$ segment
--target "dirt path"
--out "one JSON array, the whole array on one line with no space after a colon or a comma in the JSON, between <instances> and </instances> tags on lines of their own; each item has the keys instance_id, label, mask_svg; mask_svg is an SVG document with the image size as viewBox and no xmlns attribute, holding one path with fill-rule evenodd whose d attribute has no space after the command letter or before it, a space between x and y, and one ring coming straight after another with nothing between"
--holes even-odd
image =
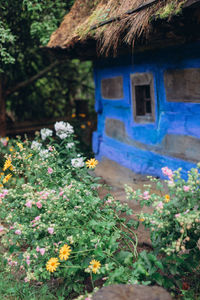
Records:
<instances>
[{"instance_id":1,"label":"dirt path","mask_svg":"<svg viewBox=\"0 0 200 300\"><path fill-rule=\"evenodd\" d=\"M104 188L99 189L99 193L100 197L104 197L107 193L111 193L115 200L119 200L123 203L127 203L133 211L133 215L129 216L129 219L134 218L132 219L138 220L137 216L141 211L140 204L133 200L127 200L126 195L124 189L124 185L127 184L131 186L134 190L141 189L141 191L145 191L145 185L150 184L150 180L145 176L136 174L112 161L107 159L103 159L103 161L96 167L95 171L95 175L102 178L102 182L106 184L112 188L108 190ZM150 235L148 230L141 224L140 225L136 232L138 236L139 244L142 245L151 247ZM152 212L152 208L148 207L143 207L143 211L148 213ZM152 187L152 191L154 191L156 187Z\"/></svg>"}]
</instances>

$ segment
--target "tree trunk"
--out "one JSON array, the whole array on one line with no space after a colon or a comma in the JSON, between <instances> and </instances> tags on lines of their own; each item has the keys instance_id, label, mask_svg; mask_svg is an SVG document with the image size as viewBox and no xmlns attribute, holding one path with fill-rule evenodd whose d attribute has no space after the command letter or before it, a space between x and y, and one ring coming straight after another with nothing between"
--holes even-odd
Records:
<instances>
[{"instance_id":1,"label":"tree trunk","mask_svg":"<svg viewBox=\"0 0 200 300\"><path fill-rule=\"evenodd\" d=\"M2 137L6 136L6 105L5 96L3 88L3 80L1 75L0 78L0 137Z\"/></svg>"}]
</instances>

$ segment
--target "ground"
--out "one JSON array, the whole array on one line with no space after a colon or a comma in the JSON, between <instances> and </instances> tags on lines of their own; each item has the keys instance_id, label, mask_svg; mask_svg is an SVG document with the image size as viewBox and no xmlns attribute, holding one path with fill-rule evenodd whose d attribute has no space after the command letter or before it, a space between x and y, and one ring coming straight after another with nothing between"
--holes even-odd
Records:
<instances>
[{"instance_id":1,"label":"ground","mask_svg":"<svg viewBox=\"0 0 200 300\"><path fill-rule=\"evenodd\" d=\"M95 170L95 175L102 178L102 182L108 185L111 189L100 188L99 193L100 197L104 197L108 192L114 196L115 200L119 200L123 203L127 203L133 211L133 215L129 217L138 220L137 216L141 211L140 204L135 201L131 200L127 200L126 195L124 189L124 185L127 184L131 186L134 190L141 189L141 191L145 191L145 187L144 185L148 184L152 184L149 179L145 176L134 173L128 169L112 161L105 158L98 165ZM146 246L151 248L151 244L149 232L141 223L137 231L138 239L140 246ZM148 207L144 207L142 210L145 212L152 212L152 208Z\"/></svg>"}]
</instances>

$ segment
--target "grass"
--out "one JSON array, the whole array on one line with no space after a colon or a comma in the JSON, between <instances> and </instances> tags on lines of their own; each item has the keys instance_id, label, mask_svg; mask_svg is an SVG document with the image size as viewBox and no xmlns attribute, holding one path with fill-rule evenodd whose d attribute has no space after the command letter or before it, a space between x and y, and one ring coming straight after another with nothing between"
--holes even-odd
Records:
<instances>
[{"instance_id":1,"label":"grass","mask_svg":"<svg viewBox=\"0 0 200 300\"><path fill-rule=\"evenodd\" d=\"M64 295L65 293L65 286L57 287L52 290L48 284L36 285L30 284L24 282L19 274L17 276L8 272L4 263L3 252L3 248L4 247L0 246L0 299L3 300L28 300L26 299L33 300L62 300L66 299Z\"/></svg>"}]
</instances>

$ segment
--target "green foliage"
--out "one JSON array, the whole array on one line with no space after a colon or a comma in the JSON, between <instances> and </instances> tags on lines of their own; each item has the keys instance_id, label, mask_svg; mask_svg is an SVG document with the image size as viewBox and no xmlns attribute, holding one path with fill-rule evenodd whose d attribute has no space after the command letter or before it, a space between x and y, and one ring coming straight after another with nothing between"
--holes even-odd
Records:
<instances>
[{"instance_id":1,"label":"green foliage","mask_svg":"<svg viewBox=\"0 0 200 300\"><path fill-rule=\"evenodd\" d=\"M150 229L152 245L154 249L153 253L141 252L135 266L135 270L133 273L133 281L146 282L156 283L168 289L176 290L178 288L180 291L183 287L184 278L190 282L189 274L194 274L199 273L200 245L200 191L199 187L200 181L200 174L199 170L200 164L195 168L191 169L188 173L188 177L187 181L181 178L180 169L174 172L166 167L162 169L163 173L170 178L164 182L156 179L152 179L157 187L157 193L150 193L151 185L142 195L141 191L133 191L130 187L126 186L126 190L128 198L140 201L141 205L154 206L153 213L142 213L137 217L146 227ZM168 189L168 194L163 193Z\"/></svg>"},{"instance_id":2,"label":"green foliage","mask_svg":"<svg viewBox=\"0 0 200 300\"><path fill-rule=\"evenodd\" d=\"M14 45L15 37L11 32L9 28L7 30L1 20L0 23L0 42L1 40L0 47L0 57L3 63L6 65L10 63L13 64L15 60L13 56L8 52L7 51L6 47L8 46L6 45ZM3 72L2 68L1 70L0 68L0 72Z\"/></svg>"},{"instance_id":3,"label":"green foliage","mask_svg":"<svg viewBox=\"0 0 200 300\"><path fill-rule=\"evenodd\" d=\"M84 159L76 150L76 142L73 136L73 128L67 123L59 122L55 124L56 136L52 137L52 131L45 129L41 130L41 136L32 142L25 140L24 142L12 140L8 142L8 147L11 151L5 155L8 161L4 164L1 182L4 186L2 190L2 200L0 216L7 228L7 232L1 241L7 250L3 257L11 270L21 270L26 281L45 281L58 278L66 285L65 296L70 298L71 293L79 294L85 290L85 282L89 282L93 287L96 280L104 278L106 283L126 283L130 276L134 259L137 255L137 239L132 229L127 226L125 218L120 217L122 212L128 215L133 212L127 206L117 201L109 194L101 200L98 195L98 178L94 178L88 173ZM52 258L58 258L59 264L54 272L50 273L47 267L47 262ZM60 252L64 245L68 245L69 255L63 259ZM96 268L91 266L94 260L99 264ZM4 180L9 173L13 175L8 181Z\"/></svg>"},{"instance_id":4,"label":"green foliage","mask_svg":"<svg viewBox=\"0 0 200 300\"><path fill-rule=\"evenodd\" d=\"M50 292L49 286L46 284L39 285L35 286L30 286L22 281L20 275L16 276L16 274L12 274L3 263L2 264L1 262L0 281L0 296L2 300L9 299L25 299L38 300L42 299L49 300L53 300L58 299L54 294ZM3 257L4 256L0 255L1 261L3 262Z\"/></svg>"},{"instance_id":5,"label":"green foliage","mask_svg":"<svg viewBox=\"0 0 200 300\"><path fill-rule=\"evenodd\" d=\"M2 62L6 64L11 63L11 64L18 60L18 55L21 54L21 60L24 56L23 50L27 50L27 43L31 41L30 50L34 39L34 47L39 47L39 44L46 45L52 32L57 29L61 20L73 3L73 1L67 1L67 4L59 0L53 1L23 0L16 0L14 1L8 0L1 2L0 7L1 11L0 22L1 33L0 34L0 54L3 59ZM5 54L9 59L5 60ZM15 41L15 48L13 46Z\"/></svg>"},{"instance_id":6,"label":"green foliage","mask_svg":"<svg viewBox=\"0 0 200 300\"><path fill-rule=\"evenodd\" d=\"M94 99L94 89L91 63L87 62L81 63L77 60L70 60L64 57L58 66L54 68L37 80L19 89L14 90L18 83L24 82L36 75L55 61L55 57L45 49L41 47L46 45L53 31L57 29L64 16L69 10L74 1L50 0L46 1L34 0L8 0L0 2L0 65L1 81L3 93L6 97L6 106L15 121L34 120L32 121L68 116L73 108L75 99L86 99L93 103Z\"/></svg>"},{"instance_id":7,"label":"green foliage","mask_svg":"<svg viewBox=\"0 0 200 300\"><path fill-rule=\"evenodd\" d=\"M182 10L182 7L185 2L185 0L179 1L175 0L168 3L163 7L158 10L155 15L157 18L164 19L171 17L171 16L180 14Z\"/></svg>"}]
</instances>

